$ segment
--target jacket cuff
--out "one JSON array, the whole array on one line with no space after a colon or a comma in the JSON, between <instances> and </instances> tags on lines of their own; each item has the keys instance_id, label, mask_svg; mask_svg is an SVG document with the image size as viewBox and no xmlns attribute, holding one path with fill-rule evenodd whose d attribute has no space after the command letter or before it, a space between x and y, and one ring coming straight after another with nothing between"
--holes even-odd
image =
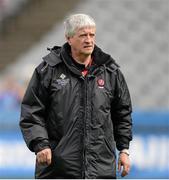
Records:
<instances>
[{"instance_id":1,"label":"jacket cuff","mask_svg":"<svg viewBox=\"0 0 169 180\"><path fill-rule=\"evenodd\" d=\"M116 146L118 150L118 151L122 151L124 149L129 149L129 142L130 142L128 138L124 137L120 137L122 138L118 138L118 140L116 142Z\"/></svg>"},{"instance_id":2,"label":"jacket cuff","mask_svg":"<svg viewBox=\"0 0 169 180\"><path fill-rule=\"evenodd\" d=\"M34 141L33 145L33 149L36 155L39 151L40 151L47 148L50 148L50 145L48 141L44 140L42 141L37 142L35 143Z\"/></svg>"}]
</instances>

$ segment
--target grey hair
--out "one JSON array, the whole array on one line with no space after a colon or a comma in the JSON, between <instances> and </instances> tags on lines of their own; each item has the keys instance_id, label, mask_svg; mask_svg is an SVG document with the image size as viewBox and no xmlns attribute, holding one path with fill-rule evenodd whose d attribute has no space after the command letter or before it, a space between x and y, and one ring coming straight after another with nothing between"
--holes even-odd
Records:
<instances>
[{"instance_id":1,"label":"grey hair","mask_svg":"<svg viewBox=\"0 0 169 180\"><path fill-rule=\"evenodd\" d=\"M94 19L88 15L84 14L73 14L75 15L71 15L65 20L64 24L65 32L65 36L67 37L71 37L75 34L76 30L84 27L96 27L96 25Z\"/></svg>"}]
</instances>

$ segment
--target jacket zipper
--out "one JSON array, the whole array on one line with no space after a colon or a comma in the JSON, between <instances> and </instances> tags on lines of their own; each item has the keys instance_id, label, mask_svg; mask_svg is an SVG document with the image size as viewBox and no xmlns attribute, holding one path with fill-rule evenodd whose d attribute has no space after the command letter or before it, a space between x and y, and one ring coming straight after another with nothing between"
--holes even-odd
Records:
<instances>
[{"instance_id":1,"label":"jacket zipper","mask_svg":"<svg viewBox=\"0 0 169 180\"><path fill-rule=\"evenodd\" d=\"M85 161L86 157L86 128L87 112L88 97L87 88L88 82L88 78L87 75L84 79L84 88L85 86L84 90L85 94L84 92L85 97L84 104L84 114L83 123L84 127L83 138L83 163L82 174L82 178L85 179L86 163L86 159Z\"/></svg>"}]
</instances>

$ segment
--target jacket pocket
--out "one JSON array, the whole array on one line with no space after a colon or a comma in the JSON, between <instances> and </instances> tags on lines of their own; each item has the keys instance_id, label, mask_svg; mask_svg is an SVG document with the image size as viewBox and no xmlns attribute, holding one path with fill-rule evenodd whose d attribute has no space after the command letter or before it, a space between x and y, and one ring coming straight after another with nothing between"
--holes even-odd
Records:
<instances>
[{"instance_id":1,"label":"jacket pocket","mask_svg":"<svg viewBox=\"0 0 169 180\"><path fill-rule=\"evenodd\" d=\"M57 172L61 172L64 173L65 171L65 162L61 154L60 145L60 143L53 142L51 146L52 154L52 163L55 168L56 170L57 168Z\"/></svg>"},{"instance_id":2,"label":"jacket pocket","mask_svg":"<svg viewBox=\"0 0 169 180\"><path fill-rule=\"evenodd\" d=\"M115 145L112 141L112 145L107 138L104 138L105 144L107 147L109 151L112 155L112 156L116 157L115 146Z\"/></svg>"}]
</instances>

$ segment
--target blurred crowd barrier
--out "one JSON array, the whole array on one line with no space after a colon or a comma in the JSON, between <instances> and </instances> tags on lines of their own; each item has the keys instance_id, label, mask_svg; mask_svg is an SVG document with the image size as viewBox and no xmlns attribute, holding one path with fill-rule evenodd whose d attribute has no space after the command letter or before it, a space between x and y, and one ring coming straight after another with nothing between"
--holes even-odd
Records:
<instances>
[{"instance_id":1,"label":"blurred crowd barrier","mask_svg":"<svg viewBox=\"0 0 169 180\"><path fill-rule=\"evenodd\" d=\"M132 165L130 174L127 178L140 178L145 179L150 178L154 179L159 178L169 178L169 162L168 164L169 154L168 150L169 148L169 112L165 110L157 111L159 110L142 110L134 109L133 116L133 140L131 143L130 154L131 152L131 163Z\"/></svg>"}]
</instances>

